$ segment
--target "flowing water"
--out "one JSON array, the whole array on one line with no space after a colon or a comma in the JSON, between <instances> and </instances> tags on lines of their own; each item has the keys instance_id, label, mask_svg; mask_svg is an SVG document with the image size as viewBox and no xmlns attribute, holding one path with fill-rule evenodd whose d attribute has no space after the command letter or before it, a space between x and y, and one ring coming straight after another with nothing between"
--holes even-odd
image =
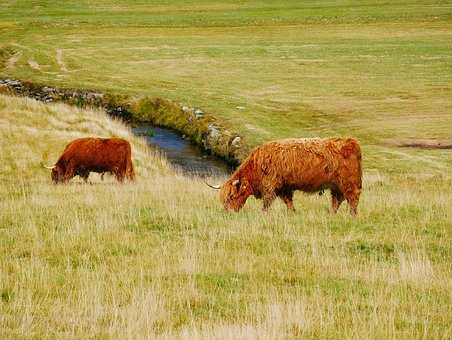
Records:
<instances>
[{"instance_id":1,"label":"flowing water","mask_svg":"<svg viewBox=\"0 0 452 340\"><path fill-rule=\"evenodd\" d=\"M225 161L211 155L206 154L199 148L172 130L153 126L149 124L142 123L132 128L134 134L145 138L149 144L158 148L162 151L175 168L180 170L187 175L204 177L207 176L226 176L231 173L232 169Z\"/></svg>"}]
</instances>

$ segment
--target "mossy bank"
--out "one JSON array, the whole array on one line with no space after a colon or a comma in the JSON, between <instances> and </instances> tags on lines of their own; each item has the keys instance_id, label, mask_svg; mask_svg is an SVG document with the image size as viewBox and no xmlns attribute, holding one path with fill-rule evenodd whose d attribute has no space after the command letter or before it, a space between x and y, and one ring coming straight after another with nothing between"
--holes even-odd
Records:
<instances>
[{"instance_id":1,"label":"mossy bank","mask_svg":"<svg viewBox=\"0 0 452 340\"><path fill-rule=\"evenodd\" d=\"M194 143L198 145L204 150L222 158L232 165L237 165L244 157L249 149L245 145L241 136L227 128L210 114L206 113L200 109L188 107L163 98L142 96L136 97L127 95L107 93L91 89L76 89L52 87L37 83L12 79L0 79L0 93L10 94L30 97L46 103L55 102L62 102L81 107L95 107L102 108L110 115L131 123L142 122L149 122L155 125L173 129L186 136Z\"/></svg>"}]
</instances>

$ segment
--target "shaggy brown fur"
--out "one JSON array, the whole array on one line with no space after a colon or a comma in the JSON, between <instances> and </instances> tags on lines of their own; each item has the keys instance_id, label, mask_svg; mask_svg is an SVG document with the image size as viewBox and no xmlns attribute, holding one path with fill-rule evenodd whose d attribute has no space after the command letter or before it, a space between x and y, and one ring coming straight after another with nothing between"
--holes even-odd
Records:
<instances>
[{"instance_id":1,"label":"shaggy brown fur","mask_svg":"<svg viewBox=\"0 0 452 340\"><path fill-rule=\"evenodd\" d=\"M121 182L126 178L133 181L135 176L133 165L131 159L131 146L127 140L116 138L99 138L89 137L75 140L68 144L52 170L51 176L54 183L65 183L75 176L78 175L86 181L90 172L96 172L101 173L102 178L105 172L109 172L115 175L116 179Z\"/></svg>"},{"instance_id":2,"label":"shaggy brown fur","mask_svg":"<svg viewBox=\"0 0 452 340\"><path fill-rule=\"evenodd\" d=\"M300 190L306 192L315 192L330 188L332 196L332 208L335 213L344 199L346 199L354 216L357 212L357 207L362 185L361 153L359 143L351 138L333 138L329 139L292 139L270 142L256 148L220 189L220 198L226 209L239 211L250 195L263 199L263 210L266 211L276 197L281 198L290 210L294 210L292 197L295 190Z\"/></svg>"}]
</instances>

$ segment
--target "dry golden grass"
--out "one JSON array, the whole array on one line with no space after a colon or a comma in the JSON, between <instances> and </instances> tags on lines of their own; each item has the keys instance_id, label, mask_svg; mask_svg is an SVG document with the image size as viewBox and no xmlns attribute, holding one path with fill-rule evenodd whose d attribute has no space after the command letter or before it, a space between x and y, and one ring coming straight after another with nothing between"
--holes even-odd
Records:
<instances>
[{"instance_id":1,"label":"dry golden grass","mask_svg":"<svg viewBox=\"0 0 452 340\"><path fill-rule=\"evenodd\" d=\"M450 57L451 4L431 0L377 1L296 1L194 2L177 0L148 3L126 0L37 2L0 0L0 73L5 77L24 79L62 87L93 88L109 92L164 97L211 113L228 123L254 145L266 140L293 137L352 135L360 140L364 157L365 180L359 217L351 220L345 205L335 217L328 214L329 198L297 193L295 200L296 214L289 214L279 201L265 217L261 212L261 203L251 199L238 215L223 212L216 195L197 180L176 174L165 161L125 127L99 112L0 96L0 338L197 338L201 339L280 338L452 338L452 227L451 152L447 150L420 150L387 146L387 139L450 139L452 117ZM70 139L88 135L121 136L132 142L138 182L119 185L110 177L103 182L93 174L89 186L76 179L66 186L54 186L42 164L52 164Z\"/></svg>"},{"instance_id":2,"label":"dry golden grass","mask_svg":"<svg viewBox=\"0 0 452 340\"><path fill-rule=\"evenodd\" d=\"M222 211L216 195L200 181L176 174L160 156L146 147L144 141L131 135L128 128L98 111L79 109L60 104L45 105L28 99L0 96L0 332L2 338L41 337L70 337L244 339L296 337L325 338L451 338L451 225L452 181L446 169L398 175L373 171L365 173L365 185L358 219L350 218L344 206L336 217L328 214L329 198L299 194L295 198L296 214L288 214L283 204L277 202L266 216L262 215L260 202L251 199L238 215ZM52 186L49 173L40 165L53 163L69 140L87 135L124 137L131 141L138 180L120 186L109 176L104 183L92 174L92 185L75 179L68 185Z\"/></svg>"}]
</instances>

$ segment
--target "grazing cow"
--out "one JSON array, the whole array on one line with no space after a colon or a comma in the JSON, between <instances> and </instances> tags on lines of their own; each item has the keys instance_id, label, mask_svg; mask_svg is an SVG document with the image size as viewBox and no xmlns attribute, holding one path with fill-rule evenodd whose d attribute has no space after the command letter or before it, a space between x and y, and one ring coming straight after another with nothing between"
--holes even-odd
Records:
<instances>
[{"instance_id":1,"label":"grazing cow","mask_svg":"<svg viewBox=\"0 0 452 340\"><path fill-rule=\"evenodd\" d=\"M51 176L54 183L65 183L75 176L80 175L86 182L90 172L96 172L101 173L101 178L105 172L109 172L115 175L116 179L121 182L126 178L133 181L135 176L131 156L131 147L128 141L118 138L97 138L89 137L77 139L68 144L60 157L54 166L48 168L52 170Z\"/></svg>"},{"instance_id":2,"label":"grazing cow","mask_svg":"<svg viewBox=\"0 0 452 340\"><path fill-rule=\"evenodd\" d=\"M240 166L222 186L210 186L216 189L220 189L220 198L225 208L236 211L240 210L250 195L263 199L263 210L266 211L276 197L281 198L289 210L294 210L292 197L295 190L300 190L306 192L322 192L326 189L330 189L332 196L332 207L334 214L344 199L348 202L352 215L356 215L358 203L362 185L361 153L359 143L353 138L336 138L324 139L314 138L312 139L290 139L270 142L255 148Z\"/></svg>"}]
</instances>

